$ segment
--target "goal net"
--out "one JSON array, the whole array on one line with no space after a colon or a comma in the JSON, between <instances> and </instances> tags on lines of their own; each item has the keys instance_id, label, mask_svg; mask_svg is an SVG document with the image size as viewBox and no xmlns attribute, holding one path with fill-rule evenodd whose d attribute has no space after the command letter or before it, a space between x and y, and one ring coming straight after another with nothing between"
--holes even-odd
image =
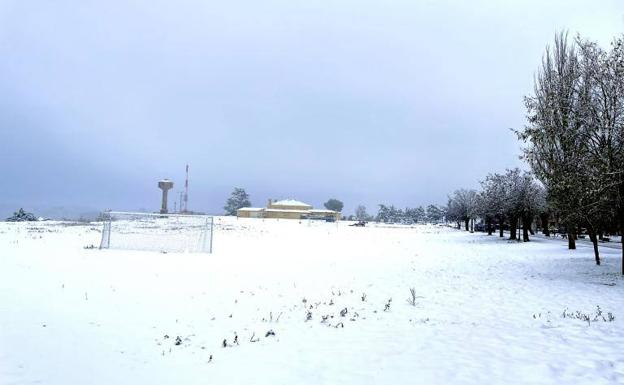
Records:
<instances>
[{"instance_id":1,"label":"goal net","mask_svg":"<svg viewBox=\"0 0 624 385\"><path fill-rule=\"evenodd\" d=\"M106 211L104 215L104 221L100 249L121 249L169 252L211 253L214 223L212 216L202 215L163 214Z\"/></svg>"}]
</instances>

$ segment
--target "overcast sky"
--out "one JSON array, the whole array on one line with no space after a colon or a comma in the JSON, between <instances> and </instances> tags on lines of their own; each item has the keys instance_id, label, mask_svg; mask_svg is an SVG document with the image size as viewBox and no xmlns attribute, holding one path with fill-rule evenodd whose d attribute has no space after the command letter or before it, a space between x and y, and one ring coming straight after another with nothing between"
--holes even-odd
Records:
<instances>
[{"instance_id":1,"label":"overcast sky","mask_svg":"<svg viewBox=\"0 0 624 385\"><path fill-rule=\"evenodd\" d=\"M0 0L0 208L64 206L68 207L158 210L159 200L158 180L167 177L175 181L174 193L182 188L185 163L191 166L189 208L219 213L233 187L245 187L254 205L263 206L268 198L295 198L320 207L330 196L343 200L347 214L360 202L375 213L378 202L406 206L445 202L448 192L460 187L475 187L487 173L521 165L519 145L510 129L524 125L523 96L531 92L533 76L545 47L562 28L605 44L624 31L624 2L619 0L497 1L212 1L202 0L48 1Z\"/></svg>"}]
</instances>

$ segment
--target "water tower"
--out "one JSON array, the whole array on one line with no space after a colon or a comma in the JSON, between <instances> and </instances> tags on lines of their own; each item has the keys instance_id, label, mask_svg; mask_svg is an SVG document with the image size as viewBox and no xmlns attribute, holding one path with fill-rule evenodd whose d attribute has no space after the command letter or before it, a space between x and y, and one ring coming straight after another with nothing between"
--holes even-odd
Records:
<instances>
[{"instance_id":1,"label":"water tower","mask_svg":"<svg viewBox=\"0 0 624 385\"><path fill-rule=\"evenodd\" d=\"M168 213L167 204L168 190L169 190L174 187L173 186L173 182L167 179L164 179L158 182L158 186L162 191L162 200L160 214L164 214Z\"/></svg>"}]
</instances>

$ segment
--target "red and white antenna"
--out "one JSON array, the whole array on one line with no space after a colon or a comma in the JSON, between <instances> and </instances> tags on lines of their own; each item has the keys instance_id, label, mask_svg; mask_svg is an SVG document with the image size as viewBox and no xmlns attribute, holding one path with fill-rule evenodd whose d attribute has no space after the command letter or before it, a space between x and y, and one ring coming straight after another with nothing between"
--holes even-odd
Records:
<instances>
[{"instance_id":1,"label":"red and white antenna","mask_svg":"<svg viewBox=\"0 0 624 385\"><path fill-rule=\"evenodd\" d=\"M188 182L189 178L188 176L189 170L189 166L187 163L186 168L186 178L185 183L184 202L184 212L188 212Z\"/></svg>"}]
</instances>

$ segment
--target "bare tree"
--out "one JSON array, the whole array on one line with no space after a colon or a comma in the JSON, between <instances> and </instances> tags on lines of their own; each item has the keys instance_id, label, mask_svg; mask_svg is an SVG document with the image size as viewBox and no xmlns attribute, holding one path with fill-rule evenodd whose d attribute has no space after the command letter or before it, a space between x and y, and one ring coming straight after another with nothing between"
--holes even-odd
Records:
<instances>
[{"instance_id":1,"label":"bare tree","mask_svg":"<svg viewBox=\"0 0 624 385\"><path fill-rule=\"evenodd\" d=\"M614 40L610 51L605 51L595 43L578 37L577 42L580 54L580 68L583 82L579 90L584 121L582 132L587 148L587 160L583 166L587 170L589 182L586 188L587 202L582 212L588 225L596 256L596 263L600 263L597 244L597 233L601 233L605 225L605 219L611 217L617 222L620 234L624 236L624 177L622 167L624 163L624 42L622 37ZM624 242L622 252L622 274L624 274Z\"/></svg>"},{"instance_id":2,"label":"bare tree","mask_svg":"<svg viewBox=\"0 0 624 385\"><path fill-rule=\"evenodd\" d=\"M364 221L369 220L370 217L369 216L364 205L358 205L355 211L355 216L357 220Z\"/></svg>"},{"instance_id":3,"label":"bare tree","mask_svg":"<svg viewBox=\"0 0 624 385\"><path fill-rule=\"evenodd\" d=\"M447 217L454 221L460 222L463 221L466 232L470 230L470 220L475 219L478 213L478 195L476 190L459 189L455 191L449 199Z\"/></svg>"},{"instance_id":4,"label":"bare tree","mask_svg":"<svg viewBox=\"0 0 624 385\"><path fill-rule=\"evenodd\" d=\"M575 248L575 237L578 220L577 212L580 205L578 188L583 177L579 172L587 151L580 130L583 121L578 92L581 79L581 72L577 53L573 45L568 42L567 33L561 33L555 37L554 47L546 47L546 52L542 60L542 65L535 80L534 94L525 98L529 124L522 130L516 131L519 138L528 145L523 149L524 156L537 176L548 188L550 201L564 214L563 219L567 229L570 250Z\"/></svg>"},{"instance_id":5,"label":"bare tree","mask_svg":"<svg viewBox=\"0 0 624 385\"><path fill-rule=\"evenodd\" d=\"M502 239L503 236L504 224L508 210L507 209L507 197L509 193L504 175L498 174L489 174L481 183L482 189L483 189L480 195L480 206L479 208L480 214L486 218L493 218L497 219L499 226L499 234ZM490 228L487 233L490 234Z\"/></svg>"},{"instance_id":6,"label":"bare tree","mask_svg":"<svg viewBox=\"0 0 624 385\"><path fill-rule=\"evenodd\" d=\"M553 49L547 48L535 84L534 95L526 98L529 125L517 133L519 138L529 145L524 150L525 156L537 176L547 187L549 202L559 215L567 229L570 249L575 247L574 240L580 226L586 226L593 244L596 263L601 264L597 244L599 236L614 218L618 224L620 234L624 235L624 176L621 168L624 163L624 51L622 37L613 42L611 51L607 52L592 42L577 38L575 44L569 44L565 33L556 37ZM622 274L624 274L624 246L622 252Z\"/></svg>"}]
</instances>

